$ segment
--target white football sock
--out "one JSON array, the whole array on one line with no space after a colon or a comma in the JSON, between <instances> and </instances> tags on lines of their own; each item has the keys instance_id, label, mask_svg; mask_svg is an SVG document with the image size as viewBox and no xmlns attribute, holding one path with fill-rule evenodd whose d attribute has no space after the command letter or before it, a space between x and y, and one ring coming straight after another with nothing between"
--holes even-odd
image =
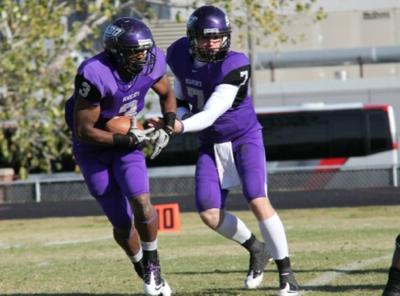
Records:
<instances>
[{"instance_id":1,"label":"white football sock","mask_svg":"<svg viewBox=\"0 0 400 296\"><path fill-rule=\"evenodd\" d=\"M224 212L224 218L220 226L216 231L220 234L227 238L235 241L241 244L242 244L246 241L251 237L251 232L244 223L244 222L237 217L233 215L228 212Z\"/></svg>"},{"instance_id":2,"label":"white football sock","mask_svg":"<svg viewBox=\"0 0 400 296\"><path fill-rule=\"evenodd\" d=\"M273 258L276 260L282 259L289 256L288 253L288 246L285 231L283 225L279 216L275 213L273 216L263 221L259 222L259 227L261 231L264 240Z\"/></svg>"},{"instance_id":3,"label":"white football sock","mask_svg":"<svg viewBox=\"0 0 400 296\"><path fill-rule=\"evenodd\" d=\"M141 243L143 250L148 251L152 251L157 250L157 239L155 239L155 240L151 242L147 242L141 241Z\"/></svg>"},{"instance_id":4,"label":"white football sock","mask_svg":"<svg viewBox=\"0 0 400 296\"><path fill-rule=\"evenodd\" d=\"M129 257L132 262L132 263L136 263L140 261L143 257L143 252L142 247L136 254L130 257Z\"/></svg>"}]
</instances>

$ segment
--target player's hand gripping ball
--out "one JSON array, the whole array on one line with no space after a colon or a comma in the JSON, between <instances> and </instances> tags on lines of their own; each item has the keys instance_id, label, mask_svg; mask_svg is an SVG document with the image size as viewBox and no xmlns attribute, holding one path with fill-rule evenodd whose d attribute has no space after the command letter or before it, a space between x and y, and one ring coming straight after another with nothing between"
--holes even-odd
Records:
<instances>
[{"instance_id":1,"label":"player's hand gripping ball","mask_svg":"<svg viewBox=\"0 0 400 296\"><path fill-rule=\"evenodd\" d=\"M136 146L140 146L141 148L145 148L151 140L150 136L153 132L155 128L150 128L144 129L143 124L134 117L126 116L116 116L108 121L105 125L105 129L110 132L123 134L131 136L133 138L133 142Z\"/></svg>"}]
</instances>

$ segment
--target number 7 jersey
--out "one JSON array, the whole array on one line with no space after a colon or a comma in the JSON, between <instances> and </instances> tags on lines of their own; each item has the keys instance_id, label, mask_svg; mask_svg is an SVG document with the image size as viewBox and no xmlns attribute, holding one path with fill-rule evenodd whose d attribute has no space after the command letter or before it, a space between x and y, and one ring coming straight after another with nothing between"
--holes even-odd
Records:
<instances>
[{"instance_id":1,"label":"number 7 jersey","mask_svg":"<svg viewBox=\"0 0 400 296\"><path fill-rule=\"evenodd\" d=\"M251 74L249 60L243 53L233 51L229 51L225 59L222 61L214 63L209 63L197 68L194 65L194 61L189 52L189 46L188 39L184 37L173 43L167 50L167 62L176 79L178 79L182 88L182 93L184 97L178 98L186 101L190 104L192 113L197 113L203 110L204 105L210 97L216 87L221 84L231 84L239 87L238 92L231 108L223 114L209 127L200 133L200 139L203 144L219 143L231 141L253 130L259 130L261 127L257 120L251 97L249 94L249 79Z\"/></svg>"}]
</instances>

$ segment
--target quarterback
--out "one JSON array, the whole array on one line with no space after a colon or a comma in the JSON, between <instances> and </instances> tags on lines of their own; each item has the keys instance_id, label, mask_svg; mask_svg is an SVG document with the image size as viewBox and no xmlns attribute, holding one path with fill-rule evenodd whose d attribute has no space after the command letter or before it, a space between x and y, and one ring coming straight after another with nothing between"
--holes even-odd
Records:
<instances>
[{"instance_id":1,"label":"quarterback","mask_svg":"<svg viewBox=\"0 0 400 296\"><path fill-rule=\"evenodd\" d=\"M267 180L266 161L261 126L258 122L249 92L249 81L251 77L251 70L248 58L242 53L230 50L231 29L227 15L219 8L212 6L202 6L194 11L187 23L187 36L176 41L167 49L167 62L175 77L174 91L177 98L177 114L179 118L174 127L176 133L199 132L201 145L195 173L196 187L195 191L196 205L200 216L204 223L219 234L240 244L249 252L250 258L248 271L244 281L244 288L255 289L261 284L265 267L271 255L278 267L280 285L278 289L278 295L298 295L299 287L292 272L284 227L277 213L271 205L267 196ZM238 185L242 186L244 195L258 222L264 242L259 241L240 218L224 209L229 189Z\"/></svg>"}]
</instances>

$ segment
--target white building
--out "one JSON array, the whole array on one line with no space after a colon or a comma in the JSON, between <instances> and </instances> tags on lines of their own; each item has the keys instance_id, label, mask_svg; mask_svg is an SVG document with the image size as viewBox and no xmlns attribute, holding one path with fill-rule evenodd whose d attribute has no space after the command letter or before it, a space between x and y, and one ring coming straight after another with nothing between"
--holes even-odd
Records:
<instances>
[{"instance_id":1,"label":"white building","mask_svg":"<svg viewBox=\"0 0 400 296\"><path fill-rule=\"evenodd\" d=\"M272 71L266 67L252 66L256 69L253 74L254 84L254 99L256 107L300 104L311 102L339 103L344 102L386 103L394 106L397 119L397 125L400 129L400 66L398 62L367 63L345 60L334 65L329 65L276 68ZM318 57L333 58L339 58L345 50L351 51L352 55L357 56L357 52L367 51L371 53L373 61L375 54L387 49L395 53L399 48L398 59L400 61L400 0L318 0L315 8L322 6L327 14L327 19L320 22L313 22L310 16L298 16L288 9L284 12L292 16L292 22L284 29L293 37L304 34L303 40L294 44L290 43L281 45L278 55L291 54L295 56L302 54ZM173 40L185 34L185 22L177 24L174 19L172 22L161 21L153 26L156 40L160 46L165 48ZM179 11L180 18L185 21L192 11L191 1L180 0L168 2L172 5L171 12L171 18ZM254 37L254 53L272 53L269 37L260 34ZM247 47L240 46L237 39L238 33L247 34L245 29L235 29L233 36L233 48L248 51ZM158 102L152 104L153 111L158 111Z\"/></svg>"}]
</instances>

